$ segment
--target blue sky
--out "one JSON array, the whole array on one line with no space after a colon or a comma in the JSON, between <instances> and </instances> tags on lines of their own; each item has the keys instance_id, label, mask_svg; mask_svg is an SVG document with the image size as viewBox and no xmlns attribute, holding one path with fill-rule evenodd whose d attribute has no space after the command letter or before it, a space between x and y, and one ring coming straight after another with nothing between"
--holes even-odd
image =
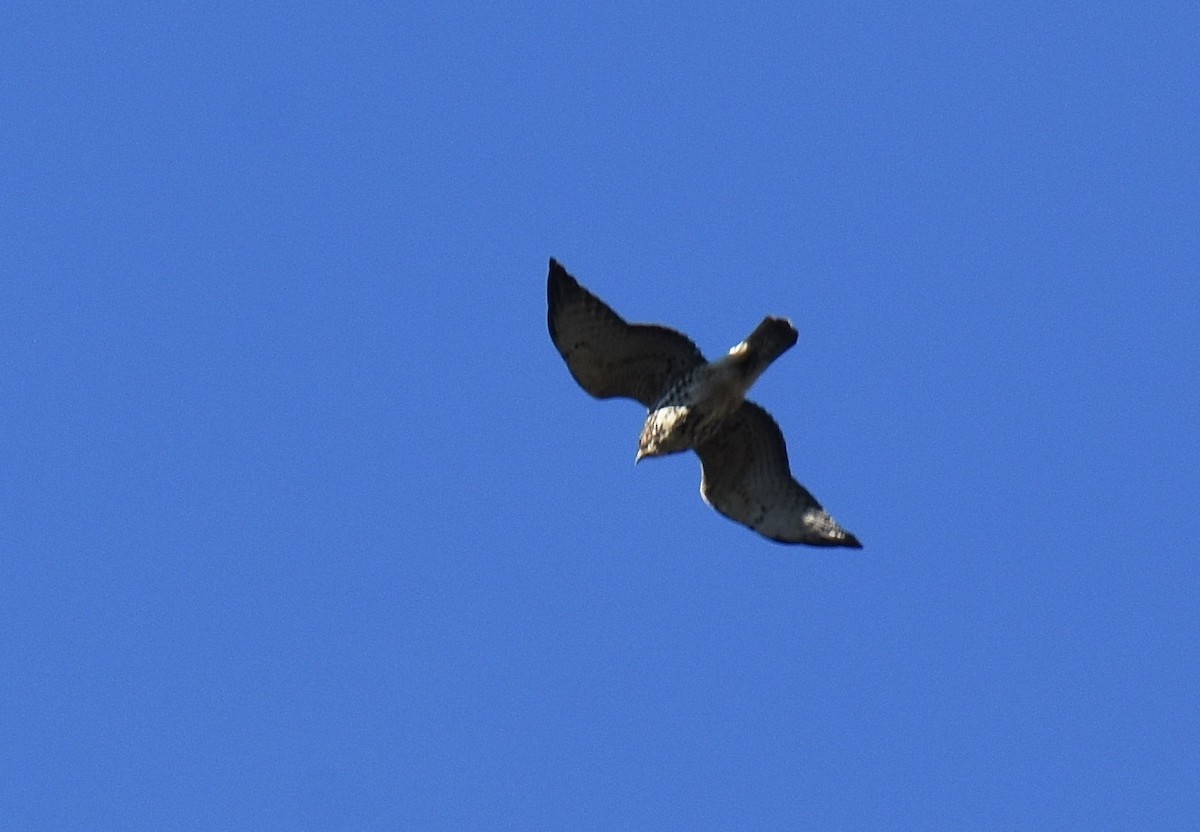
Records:
<instances>
[{"instance_id":1,"label":"blue sky","mask_svg":"<svg viewBox=\"0 0 1200 832\"><path fill-rule=\"evenodd\" d=\"M3 11L0 93L0 813L14 829L1194 829L1200 759L1196 520L1200 415L1200 167L1195 4L593 4L124 4L118 8L16 4ZM718 516L698 499L699 465L690 454L632 466L642 413L633 402L594 402L571 380L545 330L545 272L552 255L625 316L683 328L710 355L728 349L768 313L791 317L801 337L754 391L785 429L796 474L867 547L861 552L777 546Z\"/></svg>"}]
</instances>

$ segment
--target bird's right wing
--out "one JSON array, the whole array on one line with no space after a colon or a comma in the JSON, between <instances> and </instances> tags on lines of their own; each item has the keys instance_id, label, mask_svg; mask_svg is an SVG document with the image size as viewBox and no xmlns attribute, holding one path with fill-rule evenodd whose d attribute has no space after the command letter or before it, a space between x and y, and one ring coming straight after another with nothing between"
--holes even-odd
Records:
<instances>
[{"instance_id":1,"label":"bird's right wing","mask_svg":"<svg viewBox=\"0 0 1200 832\"><path fill-rule=\"evenodd\" d=\"M597 398L624 397L635 399L649 408L660 398L671 382L706 361L692 341L677 331L657 325L629 324L608 306L576 281L556 260L550 259L548 280L548 328L553 341L575 379L585 391Z\"/></svg>"},{"instance_id":2,"label":"bird's right wing","mask_svg":"<svg viewBox=\"0 0 1200 832\"><path fill-rule=\"evenodd\" d=\"M816 500L791 474L784 437L772 417L760 406L746 400L734 415L730 416L715 435L695 449L702 463L701 497L717 511L775 541L823 546L862 547L856 537L838 525Z\"/></svg>"}]
</instances>

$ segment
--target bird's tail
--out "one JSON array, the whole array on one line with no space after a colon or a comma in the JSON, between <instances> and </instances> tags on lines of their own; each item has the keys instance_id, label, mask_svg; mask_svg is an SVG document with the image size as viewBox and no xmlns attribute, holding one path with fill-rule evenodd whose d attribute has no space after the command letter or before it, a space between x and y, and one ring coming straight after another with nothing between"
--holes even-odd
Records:
<instances>
[{"instance_id":1,"label":"bird's tail","mask_svg":"<svg viewBox=\"0 0 1200 832\"><path fill-rule=\"evenodd\" d=\"M798 338L798 332L788 319L776 317L766 317L745 340L731 349L729 354L736 358L750 380L756 379L770 364L795 344Z\"/></svg>"}]
</instances>

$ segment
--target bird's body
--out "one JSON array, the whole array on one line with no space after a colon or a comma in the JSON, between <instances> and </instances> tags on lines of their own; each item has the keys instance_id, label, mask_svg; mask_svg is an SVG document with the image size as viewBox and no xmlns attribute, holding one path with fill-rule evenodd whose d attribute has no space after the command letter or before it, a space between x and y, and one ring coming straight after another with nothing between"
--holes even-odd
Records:
<instances>
[{"instance_id":1,"label":"bird's body","mask_svg":"<svg viewBox=\"0 0 1200 832\"><path fill-rule=\"evenodd\" d=\"M765 368L797 342L797 331L786 318L768 317L746 338L720 359L709 363L685 335L663 326L628 323L576 281L557 261L551 259L548 281L548 323L551 337L576 381L595 398L626 397L640 401L649 410L639 440L636 460L695 450L703 463L702 498L720 512L778 542L862 548L857 539L838 525L791 475L782 433L767 412L744 397Z\"/></svg>"},{"instance_id":2,"label":"bird's body","mask_svg":"<svg viewBox=\"0 0 1200 832\"><path fill-rule=\"evenodd\" d=\"M717 433L726 420L740 408L749 389L770 363L793 345L798 337L796 330L787 319L769 317L744 341L738 344L719 360L697 366L668 387L662 397L650 407L639 441L637 460L650 456L660 456L694 449Z\"/></svg>"}]
</instances>

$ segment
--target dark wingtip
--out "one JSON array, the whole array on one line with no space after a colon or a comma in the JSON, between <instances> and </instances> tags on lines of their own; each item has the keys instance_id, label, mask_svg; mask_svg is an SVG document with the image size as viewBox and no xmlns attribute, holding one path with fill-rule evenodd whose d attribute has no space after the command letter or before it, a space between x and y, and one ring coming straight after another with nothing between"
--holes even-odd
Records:
<instances>
[{"instance_id":1,"label":"dark wingtip","mask_svg":"<svg viewBox=\"0 0 1200 832\"><path fill-rule=\"evenodd\" d=\"M547 284L547 298L548 308L547 319L549 331L553 340L557 343L557 328L555 324L556 307L565 300L568 295L578 289L578 283L554 257L550 257Z\"/></svg>"},{"instance_id":2,"label":"dark wingtip","mask_svg":"<svg viewBox=\"0 0 1200 832\"><path fill-rule=\"evenodd\" d=\"M552 292L555 285L570 287L578 284L577 281L569 274L559 261L552 257L549 260L548 285Z\"/></svg>"},{"instance_id":3,"label":"dark wingtip","mask_svg":"<svg viewBox=\"0 0 1200 832\"><path fill-rule=\"evenodd\" d=\"M846 532L844 538L840 541L840 545L848 548L861 549L863 548L862 544L853 534Z\"/></svg>"}]
</instances>

